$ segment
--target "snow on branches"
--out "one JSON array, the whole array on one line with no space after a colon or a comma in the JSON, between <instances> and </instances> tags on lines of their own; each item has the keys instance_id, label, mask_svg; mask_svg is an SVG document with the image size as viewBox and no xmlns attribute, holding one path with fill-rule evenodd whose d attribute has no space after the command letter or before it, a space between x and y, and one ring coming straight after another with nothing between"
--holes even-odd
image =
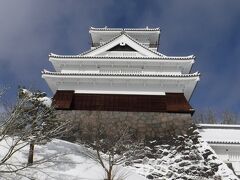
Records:
<instances>
[{"instance_id":1,"label":"snow on branches","mask_svg":"<svg viewBox=\"0 0 240 180\"><path fill-rule=\"evenodd\" d=\"M30 90L19 88L18 95L16 102L12 108L8 108L9 110L4 117L3 123L0 126L0 141L10 142L6 144L8 146L1 147L0 156L0 173L14 173L29 166L33 164L34 144L44 144L52 139L52 138L57 137L62 133L67 122L62 122L57 119L56 113L54 107L51 106L51 99L47 97L45 93L38 91L31 92ZM8 163L12 156L26 146L30 146L29 150L28 163L22 163L17 165Z\"/></svg>"}]
</instances>

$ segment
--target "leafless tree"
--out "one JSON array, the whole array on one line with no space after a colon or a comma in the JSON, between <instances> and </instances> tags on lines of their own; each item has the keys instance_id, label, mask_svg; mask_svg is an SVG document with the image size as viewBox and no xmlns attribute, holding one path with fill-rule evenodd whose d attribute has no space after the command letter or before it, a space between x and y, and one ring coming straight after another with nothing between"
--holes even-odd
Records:
<instances>
[{"instance_id":1,"label":"leafless tree","mask_svg":"<svg viewBox=\"0 0 240 180\"><path fill-rule=\"evenodd\" d=\"M236 113L225 110L222 114L222 124L237 124L238 120L238 117Z\"/></svg>"},{"instance_id":2,"label":"leafless tree","mask_svg":"<svg viewBox=\"0 0 240 180\"><path fill-rule=\"evenodd\" d=\"M216 115L214 111L210 109L209 108L206 112L206 122L210 124L216 124L217 122L217 120Z\"/></svg>"},{"instance_id":3,"label":"leafless tree","mask_svg":"<svg viewBox=\"0 0 240 180\"><path fill-rule=\"evenodd\" d=\"M216 113L212 110L208 108L208 109L203 111L199 111L195 112L195 114L193 116L193 121L196 123L201 123L212 124L216 124L217 122L217 120Z\"/></svg>"},{"instance_id":4,"label":"leafless tree","mask_svg":"<svg viewBox=\"0 0 240 180\"><path fill-rule=\"evenodd\" d=\"M198 123L215 124L219 123L224 124L238 124L240 120L237 114L231 111L227 110L226 110L221 113L220 112L218 117L215 112L213 110L209 109L206 110L202 111L197 111L193 116L193 121L198 124Z\"/></svg>"},{"instance_id":5,"label":"leafless tree","mask_svg":"<svg viewBox=\"0 0 240 180\"><path fill-rule=\"evenodd\" d=\"M193 116L193 122L197 124L204 123L205 123L205 114L201 111L196 111Z\"/></svg>"},{"instance_id":6,"label":"leafless tree","mask_svg":"<svg viewBox=\"0 0 240 180\"><path fill-rule=\"evenodd\" d=\"M0 87L0 100L5 93L7 88L5 87Z\"/></svg>"},{"instance_id":7,"label":"leafless tree","mask_svg":"<svg viewBox=\"0 0 240 180\"><path fill-rule=\"evenodd\" d=\"M1 144L0 163L0 174L5 173L15 173L28 167L32 165L33 161L33 153L34 147L33 143L44 143L50 140L57 135L63 130L64 126L67 122L60 124L57 126L50 126L50 120L54 122L53 116L49 119L50 118L49 114L50 110L52 116L53 112L52 106L47 109L45 107L38 111L35 110L40 107L32 106L33 96L24 96L17 99L16 103L12 108L8 108L9 111L5 113L4 120L2 124L0 124L0 140ZM12 163L10 159L18 152L26 146L30 146L28 163L21 162L16 164ZM36 164L40 163L38 161Z\"/></svg>"},{"instance_id":8,"label":"leafless tree","mask_svg":"<svg viewBox=\"0 0 240 180\"><path fill-rule=\"evenodd\" d=\"M47 96L46 98L46 94L39 91L32 91L32 92L26 89L20 88L18 94L20 102L22 99L26 101L23 107L22 106L23 111L20 118L21 118L24 123L19 126L18 127L17 131L26 131L28 132L28 136L26 136L26 141L30 142L29 146L29 150L28 163L29 165L33 164L34 146L39 143L45 143L50 140L57 135L60 131L62 127L62 122L57 119L54 107L53 106L52 107L50 102L44 102L47 101L51 101Z\"/></svg>"},{"instance_id":9,"label":"leafless tree","mask_svg":"<svg viewBox=\"0 0 240 180\"><path fill-rule=\"evenodd\" d=\"M98 116L95 120L91 121L86 121L81 123L81 130L80 139L81 143L86 145L89 149L83 153L88 157L98 163L104 170L106 174L106 179L109 180L119 179L119 171L116 166L123 164L126 160L125 153L129 151L133 151L137 148L140 141L136 140L135 133L128 125L128 123L124 120L119 120L115 122L111 122L108 120L101 117L101 113L99 111ZM127 174L120 174L123 176L127 176Z\"/></svg>"}]
</instances>

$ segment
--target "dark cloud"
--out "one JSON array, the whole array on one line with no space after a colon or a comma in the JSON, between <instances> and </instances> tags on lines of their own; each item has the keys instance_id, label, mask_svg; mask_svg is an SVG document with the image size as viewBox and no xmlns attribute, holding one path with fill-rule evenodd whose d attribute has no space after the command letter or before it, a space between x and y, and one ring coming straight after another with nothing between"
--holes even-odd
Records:
<instances>
[{"instance_id":1,"label":"dark cloud","mask_svg":"<svg viewBox=\"0 0 240 180\"><path fill-rule=\"evenodd\" d=\"M45 83L41 78L41 70L45 67L52 70L52 68L48 59L48 54L51 52L62 54L78 54L89 46L88 28L93 25L100 26L103 19L102 17L104 14L105 1L78 1L78 3L75 1L49 1L45 0L41 1L32 1L28 0L18 1L19 0L11 1L0 1L0 22L1 26L0 31L0 69L1 83L6 83L14 89L16 88L16 84L23 84L46 90L50 92Z\"/></svg>"},{"instance_id":2,"label":"dark cloud","mask_svg":"<svg viewBox=\"0 0 240 180\"><path fill-rule=\"evenodd\" d=\"M90 45L88 30L89 26L102 27L106 25L110 27L143 27L148 26L161 28L160 51L167 55L186 55L195 54L198 58L193 70L199 70L202 74L201 80L191 100L191 102L196 109L203 109L209 107L221 110L227 108L239 112L240 98L239 94L240 88L240 71L240 63L239 59L240 55L240 1L236 0L203 0L199 1L187 0L168 0L170 1L156 0L151 1L145 0L137 0L133 1L125 0L119 1L115 0L81 0L77 1L71 0L66 1L50 0L33 1L29 0L16 1L2 0L0 6L0 83L6 84L30 84L48 92L50 92L46 84L41 78L40 72L43 68L52 69L47 55L51 52L61 54L77 54L88 49Z\"/></svg>"},{"instance_id":3,"label":"dark cloud","mask_svg":"<svg viewBox=\"0 0 240 180\"><path fill-rule=\"evenodd\" d=\"M215 0L209 1L205 0L201 1L195 1L187 0L179 1L169 1L166 3L162 1L156 1L159 2L153 5L159 7L159 11L151 11L147 8L144 12L145 19L141 19L144 26L148 21L152 24L156 24L161 27L162 31L161 37L160 50L167 55L184 55L195 54L197 57L197 61L194 67L194 70L199 70L202 74L201 80L191 101L196 108L205 108L209 107L222 110L226 108L239 111L239 106L240 98L239 94L240 88L239 72L240 66L239 58L240 52L240 34L239 30L240 26L240 1L228 1L224 0L214 1Z\"/></svg>"}]
</instances>

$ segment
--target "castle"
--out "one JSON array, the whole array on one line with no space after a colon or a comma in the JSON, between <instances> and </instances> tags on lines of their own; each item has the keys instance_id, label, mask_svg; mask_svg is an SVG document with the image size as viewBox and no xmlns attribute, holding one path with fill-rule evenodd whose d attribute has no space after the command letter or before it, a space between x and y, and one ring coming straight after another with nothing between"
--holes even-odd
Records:
<instances>
[{"instance_id":1,"label":"castle","mask_svg":"<svg viewBox=\"0 0 240 180\"><path fill-rule=\"evenodd\" d=\"M107 119L112 120L126 116L130 125L138 129L141 134L152 136L169 133L179 134L184 132L191 123L191 116L194 111L189 102L200 76L199 72L191 73L191 69L196 57L192 55L186 56L167 56L159 52L160 36L160 29L158 28L106 28L95 28L91 27L89 31L92 43L90 50L77 55L63 55L49 54L49 61L54 65L55 72L44 70L41 75L45 80L54 94L53 98L56 109L62 112L62 116L83 119L96 115L100 111Z\"/></svg>"},{"instance_id":2,"label":"castle","mask_svg":"<svg viewBox=\"0 0 240 180\"><path fill-rule=\"evenodd\" d=\"M77 55L62 55L50 54L49 59L57 72L42 71L42 76L46 81L54 94L53 98L55 106L59 113L59 117L64 120L68 118L86 121L99 118L98 114L101 113L104 118L113 124L122 119L126 119L132 127L136 128L141 136L166 136L170 134L184 134L192 122L191 115L195 112L189 103L200 76L199 72L191 73L191 69L195 60L195 56L167 56L159 52L160 36L160 28L109 28L104 28L90 28L90 34L92 43L90 50ZM237 175L240 176L239 162L239 143L239 126L235 125L208 125L200 124L199 129L200 133L203 137L216 152L224 162L231 165Z\"/></svg>"}]
</instances>

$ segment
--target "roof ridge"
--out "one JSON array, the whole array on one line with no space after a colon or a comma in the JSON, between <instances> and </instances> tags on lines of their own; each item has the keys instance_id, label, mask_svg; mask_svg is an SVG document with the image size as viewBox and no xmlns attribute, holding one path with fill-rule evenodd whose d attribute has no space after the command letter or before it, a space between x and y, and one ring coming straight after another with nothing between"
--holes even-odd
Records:
<instances>
[{"instance_id":1,"label":"roof ridge","mask_svg":"<svg viewBox=\"0 0 240 180\"><path fill-rule=\"evenodd\" d=\"M134 42L141 46L142 47L155 54L159 56L161 56L158 58L174 59L184 59L184 58L188 59L195 58L195 56L194 55L190 55L185 57L178 56L180 57L174 56L167 56L157 51L155 51L149 48L143 44L139 42L129 35L123 30L120 34L114 37L108 41L93 49L88 49L90 50L81 53L77 55L71 55L73 56L65 55L58 55L51 53L50 52L49 57L66 57L90 57L99 58L99 56L83 56L85 55L108 44L123 35L124 35ZM157 59L158 57L142 57L145 58L155 58ZM111 57L103 57L106 58L113 58ZM125 58L123 57L116 57L119 58ZM141 58L139 57L132 57L135 58Z\"/></svg>"},{"instance_id":2,"label":"roof ridge","mask_svg":"<svg viewBox=\"0 0 240 180\"><path fill-rule=\"evenodd\" d=\"M140 43L136 40L126 33L123 34L139 45L148 50L160 56L166 56L164 55L163 54L158 52L159 51L155 51L149 48L143 44Z\"/></svg>"},{"instance_id":3,"label":"roof ridge","mask_svg":"<svg viewBox=\"0 0 240 180\"><path fill-rule=\"evenodd\" d=\"M145 28L110 28L106 27L100 28L90 27L90 30L103 31L119 31L123 30L130 31L160 31L160 28L159 27L155 28L149 28L148 26Z\"/></svg>"},{"instance_id":4,"label":"roof ridge","mask_svg":"<svg viewBox=\"0 0 240 180\"><path fill-rule=\"evenodd\" d=\"M95 50L100 48L101 47L102 47L107 44L113 41L121 36L122 36L121 32L120 34L114 37L108 41L104 43L99 46L95 47L97 48L91 49L89 50L79 54L79 56L82 56Z\"/></svg>"}]
</instances>

